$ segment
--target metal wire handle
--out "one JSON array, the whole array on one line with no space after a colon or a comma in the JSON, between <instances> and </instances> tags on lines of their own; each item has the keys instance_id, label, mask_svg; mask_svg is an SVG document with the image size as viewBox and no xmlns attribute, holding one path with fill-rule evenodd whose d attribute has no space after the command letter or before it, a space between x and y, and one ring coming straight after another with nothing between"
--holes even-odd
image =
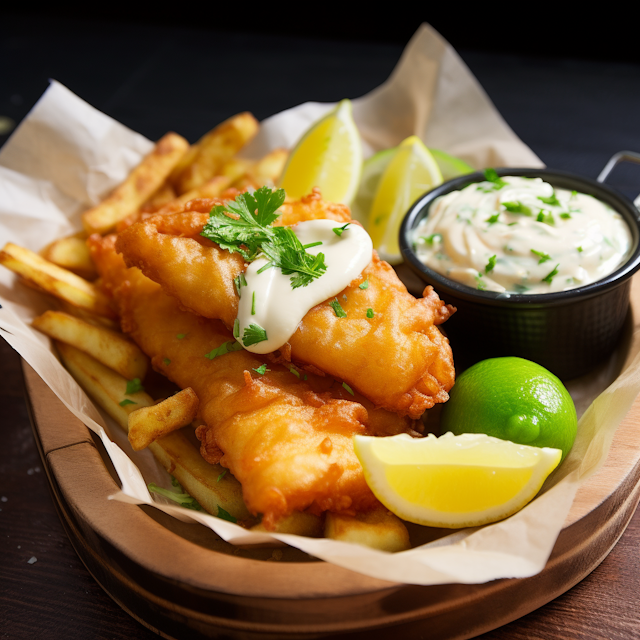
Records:
<instances>
[{"instance_id":1,"label":"metal wire handle","mask_svg":"<svg viewBox=\"0 0 640 640\"><path fill-rule=\"evenodd\" d=\"M597 181L602 183L606 181L607 178L614 168L620 163L626 161L631 162L636 164L640 164L640 154L632 151L620 151L613 155L607 163L597 178ZM634 199L634 204L640 211L640 194Z\"/></svg>"}]
</instances>

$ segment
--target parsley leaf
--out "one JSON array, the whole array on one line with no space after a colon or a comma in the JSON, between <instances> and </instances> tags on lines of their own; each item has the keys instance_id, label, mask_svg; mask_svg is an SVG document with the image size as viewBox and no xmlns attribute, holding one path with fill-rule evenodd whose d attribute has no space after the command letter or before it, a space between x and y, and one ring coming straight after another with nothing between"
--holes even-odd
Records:
<instances>
[{"instance_id":1,"label":"parsley leaf","mask_svg":"<svg viewBox=\"0 0 640 640\"><path fill-rule=\"evenodd\" d=\"M489 258L487 265L485 267L485 273L490 273L494 269L497 259L497 257L498 256L494 255Z\"/></svg>"},{"instance_id":2,"label":"parsley leaf","mask_svg":"<svg viewBox=\"0 0 640 640\"><path fill-rule=\"evenodd\" d=\"M218 504L218 510L217 517L221 519L229 521L233 523L237 523L237 519L221 507Z\"/></svg>"},{"instance_id":3,"label":"parsley leaf","mask_svg":"<svg viewBox=\"0 0 640 640\"><path fill-rule=\"evenodd\" d=\"M562 212L564 213L560 213L559 216L562 219L569 219L572 217L570 213L566 212Z\"/></svg>"},{"instance_id":4,"label":"parsley leaf","mask_svg":"<svg viewBox=\"0 0 640 640\"><path fill-rule=\"evenodd\" d=\"M555 225L555 220L551 212L544 212L542 209L538 214L536 221L544 223L550 225Z\"/></svg>"},{"instance_id":5,"label":"parsley leaf","mask_svg":"<svg viewBox=\"0 0 640 640\"><path fill-rule=\"evenodd\" d=\"M336 297L333 301L329 302L329 304L333 309L335 313L336 317L343 318L347 317L347 313L344 310L337 299Z\"/></svg>"},{"instance_id":6,"label":"parsley leaf","mask_svg":"<svg viewBox=\"0 0 640 640\"><path fill-rule=\"evenodd\" d=\"M485 180L492 183L491 190L498 190L507 185L508 183L498 176L497 172L492 168L486 168L484 174Z\"/></svg>"},{"instance_id":7,"label":"parsley leaf","mask_svg":"<svg viewBox=\"0 0 640 640\"><path fill-rule=\"evenodd\" d=\"M226 468L225 470L221 472L217 478L216 482L220 482L223 477L227 474L228 470Z\"/></svg>"},{"instance_id":8,"label":"parsley leaf","mask_svg":"<svg viewBox=\"0 0 640 640\"><path fill-rule=\"evenodd\" d=\"M234 277L234 282L236 290L237 293L240 298L241 295L241 289L243 286L247 286L247 282L244 273L241 273L240 275L235 278Z\"/></svg>"},{"instance_id":9,"label":"parsley leaf","mask_svg":"<svg viewBox=\"0 0 640 640\"><path fill-rule=\"evenodd\" d=\"M501 203L509 213L519 214L527 216L531 216L532 214L531 208L525 205L519 201L511 201L507 202L503 202Z\"/></svg>"},{"instance_id":10,"label":"parsley leaf","mask_svg":"<svg viewBox=\"0 0 640 640\"><path fill-rule=\"evenodd\" d=\"M242 337L242 342L245 347L264 341L268 340L267 334L265 329L254 323L248 326L250 327L246 327L244 333Z\"/></svg>"},{"instance_id":11,"label":"parsley leaf","mask_svg":"<svg viewBox=\"0 0 640 640\"><path fill-rule=\"evenodd\" d=\"M334 228L332 229L334 233L338 236L341 236L343 232L351 223L347 223L341 227Z\"/></svg>"},{"instance_id":12,"label":"parsley leaf","mask_svg":"<svg viewBox=\"0 0 640 640\"><path fill-rule=\"evenodd\" d=\"M542 282L546 282L550 284L552 283L553 277L555 277L558 273L559 262L555 267L546 277L541 280Z\"/></svg>"},{"instance_id":13,"label":"parsley leaf","mask_svg":"<svg viewBox=\"0 0 640 640\"><path fill-rule=\"evenodd\" d=\"M185 333L181 333L176 335L176 338L180 340L184 339L186 336L186 334Z\"/></svg>"},{"instance_id":14,"label":"parsley leaf","mask_svg":"<svg viewBox=\"0 0 640 640\"><path fill-rule=\"evenodd\" d=\"M299 371L294 367L290 367L289 371L298 378L302 380L307 380L307 375L305 374L301 375Z\"/></svg>"},{"instance_id":15,"label":"parsley leaf","mask_svg":"<svg viewBox=\"0 0 640 640\"><path fill-rule=\"evenodd\" d=\"M140 378L135 378L127 382L125 393L127 395L131 395L144 390L143 386L142 386Z\"/></svg>"},{"instance_id":16,"label":"parsley leaf","mask_svg":"<svg viewBox=\"0 0 640 640\"><path fill-rule=\"evenodd\" d=\"M427 244L432 245L437 241L439 242L442 241L442 235L439 233L434 233L426 237L422 237L422 238Z\"/></svg>"},{"instance_id":17,"label":"parsley leaf","mask_svg":"<svg viewBox=\"0 0 640 640\"><path fill-rule=\"evenodd\" d=\"M538 199L544 203L548 205L550 205L561 206L561 202L558 199L554 192L552 195L547 197L543 196L538 196Z\"/></svg>"},{"instance_id":18,"label":"parsley leaf","mask_svg":"<svg viewBox=\"0 0 640 640\"><path fill-rule=\"evenodd\" d=\"M164 359L163 357L163 363L166 367L167 366L171 364L171 360L170 359L165 357Z\"/></svg>"},{"instance_id":19,"label":"parsley leaf","mask_svg":"<svg viewBox=\"0 0 640 640\"><path fill-rule=\"evenodd\" d=\"M268 369L266 364L263 364L258 367L253 369L257 374L264 375L267 371L271 371Z\"/></svg>"},{"instance_id":20,"label":"parsley leaf","mask_svg":"<svg viewBox=\"0 0 640 640\"><path fill-rule=\"evenodd\" d=\"M264 185L253 194L246 192L238 195L235 200L223 205L216 205L210 213L210 218L200 234L231 252L239 252L249 263L259 257L266 257L269 261L261 270L272 267L280 268L284 275L293 275L291 282L292 288L305 286L325 272L324 254L320 253L316 255L308 253L291 228L285 227L273 227L273 223L280 215L277 211L284 201L285 192L281 189L274 191Z\"/></svg>"},{"instance_id":21,"label":"parsley leaf","mask_svg":"<svg viewBox=\"0 0 640 640\"><path fill-rule=\"evenodd\" d=\"M344 383L343 381L342 386L348 393L350 393L353 397L354 393L351 387L345 382Z\"/></svg>"},{"instance_id":22,"label":"parsley leaf","mask_svg":"<svg viewBox=\"0 0 640 640\"><path fill-rule=\"evenodd\" d=\"M494 214L484 221L486 222L490 225L498 222L499 218L499 213L495 213L497 214Z\"/></svg>"},{"instance_id":23,"label":"parsley leaf","mask_svg":"<svg viewBox=\"0 0 640 640\"><path fill-rule=\"evenodd\" d=\"M123 407L132 404L137 404L137 403L129 399L125 399L120 402L119 401L119 405Z\"/></svg>"},{"instance_id":24,"label":"parsley leaf","mask_svg":"<svg viewBox=\"0 0 640 640\"><path fill-rule=\"evenodd\" d=\"M255 291L253 291L252 294L252 298L251 315L255 315L256 311L256 304L255 295Z\"/></svg>"},{"instance_id":25,"label":"parsley leaf","mask_svg":"<svg viewBox=\"0 0 640 640\"><path fill-rule=\"evenodd\" d=\"M212 361L215 358L233 351L238 351L242 349L242 345L236 341L226 341L216 348L211 351L204 356Z\"/></svg>"},{"instance_id":26,"label":"parsley leaf","mask_svg":"<svg viewBox=\"0 0 640 640\"><path fill-rule=\"evenodd\" d=\"M178 486L181 491L177 492L165 489L153 483L148 484L148 489L149 491L163 496L177 503L184 508L200 511L205 511L197 501L197 500L184 491L178 483L172 481L173 486Z\"/></svg>"},{"instance_id":27,"label":"parsley leaf","mask_svg":"<svg viewBox=\"0 0 640 640\"><path fill-rule=\"evenodd\" d=\"M531 253L532 253L539 258L538 264L541 264L551 259L551 257L547 254L543 252L534 250L535 249L531 249Z\"/></svg>"},{"instance_id":28,"label":"parsley leaf","mask_svg":"<svg viewBox=\"0 0 640 640\"><path fill-rule=\"evenodd\" d=\"M374 312L372 308L368 308L366 313L366 317L370 319L372 319L374 316Z\"/></svg>"},{"instance_id":29,"label":"parsley leaf","mask_svg":"<svg viewBox=\"0 0 640 640\"><path fill-rule=\"evenodd\" d=\"M367 277L359 286L360 289L364 290L368 289L369 286L369 282Z\"/></svg>"}]
</instances>

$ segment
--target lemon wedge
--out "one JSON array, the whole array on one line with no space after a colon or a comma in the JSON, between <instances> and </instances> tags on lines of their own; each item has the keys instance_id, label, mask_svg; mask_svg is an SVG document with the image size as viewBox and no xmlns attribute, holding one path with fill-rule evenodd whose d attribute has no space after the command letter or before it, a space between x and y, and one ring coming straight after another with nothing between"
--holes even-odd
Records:
<instances>
[{"instance_id":1,"label":"lemon wedge","mask_svg":"<svg viewBox=\"0 0 640 640\"><path fill-rule=\"evenodd\" d=\"M297 144L291 153L282 175L279 186L284 189L288 197L298 199L310 193L314 187L319 187L324 200L350 205L358 187L362 169L362 146L360 136L352 116L352 109L350 101L346 99L339 102L336 108L311 126Z\"/></svg>"},{"instance_id":2,"label":"lemon wedge","mask_svg":"<svg viewBox=\"0 0 640 640\"><path fill-rule=\"evenodd\" d=\"M362 465L366 481L377 498L391 511L404 520L427 526L450 528L477 526L506 518L519 510L535 497L547 477L560 462L562 452L558 449L526 446L480 434L455 435L448 433L438 438L431 434L425 438L415 439L405 434L389 437L354 436L355 451Z\"/></svg>"},{"instance_id":3,"label":"lemon wedge","mask_svg":"<svg viewBox=\"0 0 640 640\"><path fill-rule=\"evenodd\" d=\"M382 258L394 265L402 261L398 241L399 229L403 218L408 209L419 196L443 182L442 175L437 163L423 142L416 136L411 136L401 143L381 176L368 217L368 230L372 238L374 247L380 254Z\"/></svg>"}]
</instances>

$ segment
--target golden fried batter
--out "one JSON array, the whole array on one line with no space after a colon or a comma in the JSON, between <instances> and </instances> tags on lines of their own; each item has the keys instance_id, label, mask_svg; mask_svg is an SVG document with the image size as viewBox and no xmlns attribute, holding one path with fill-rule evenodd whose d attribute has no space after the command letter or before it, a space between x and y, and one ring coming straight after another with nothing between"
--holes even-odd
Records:
<instances>
[{"instance_id":1,"label":"golden fried batter","mask_svg":"<svg viewBox=\"0 0 640 640\"><path fill-rule=\"evenodd\" d=\"M225 465L242 484L245 502L253 514L261 513L266 526L272 529L278 519L296 510L308 510L318 513L328 510L345 513L368 510L379 505L364 480L361 466L354 453L352 439L353 434L386 435L412 431L412 421L376 408L358 395L352 396L335 380L310 374L297 376L284 366L271 363L262 376L257 370L266 362L263 357L243 350L230 352L211 359L206 356L224 343L235 344L233 336L220 321L202 318L182 309L176 299L165 294L160 287L135 268L128 269L114 248L115 236L89 238L91 252L105 286L117 303L123 328L151 358L154 367L182 388L191 386L199 398L203 425L197 429L205 459Z\"/></svg>"},{"instance_id":2,"label":"golden fried batter","mask_svg":"<svg viewBox=\"0 0 640 640\"><path fill-rule=\"evenodd\" d=\"M378 406L416 419L436 403L445 402L454 381L454 367L449 343L437 327L455 310L441 301L431 287L427 287L421 300L412 296L388 264L380 260L374 252L372 261L362 274L337 296L347 314L347 318L337 318L328 300L310 310L278 356L316 372L323 372L343 380ZM161 284L165 291L179 300L182 306L204 317L220 319L231 328L237 315L238 297L232 280L246 268L240 254L231 254L199 235L208 220L208 214L189 211L165 216L155 216L131 226L120 234L116 245L128 266L138 266L148 277ZM298 202L285 203L279 223L291 225L303 220L325 217L343 222L350 220L348 209L343 205L333 205L322 201L317 191ZM199 201L191 207L200 210L209 203ZM367 309L374 309L374 318L367 319ZM366 279L368 288L359 288Z\"/></svg>"}]
</instances>

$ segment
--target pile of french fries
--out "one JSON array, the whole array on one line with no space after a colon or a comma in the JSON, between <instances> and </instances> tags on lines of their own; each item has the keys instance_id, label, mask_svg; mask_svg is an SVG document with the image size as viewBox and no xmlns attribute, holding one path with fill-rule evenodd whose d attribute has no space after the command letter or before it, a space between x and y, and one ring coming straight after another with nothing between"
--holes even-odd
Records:
<instances>
[{"instance_id":1,"label":"pile of french fries","mask_svg":"<svg viewBox=\"0 0 640 640\"><path fill-rule=\"evenodd\" d=\"M167 133L126 179L103 201L82 215L84 230L75 235L56 240L38 254L9 242L0 252L0 263L18 274L22 282L53 297L56 307L33 319L32 326L53 339L61 361L91 398L126 432L133 450L149 449L158 461L207 512L236 522L255 531L266 531L243 503L241 485L223 466L206 463L191 436L198 413L198 399L192 389L184 389L167 398L153 399L141 386L150 365L147 356L120 330L117 316L101 287L85 241L89 234L113 232L147 215L182 211L188 201L199 198L214 198L231 188L243 189L276 183L286 163L288 152L280 148L255 161L239 157L238 153L258 132L259 124L250 113L241 113L220 124L192 145L175 133ZM327 513L324 519L298 511L279 523L277 532L329 538L362 544L387 551L398 551L410 547L408 531L402 522L384 508L371 513L348 516Z\"/></svg>"}]
</instances>

